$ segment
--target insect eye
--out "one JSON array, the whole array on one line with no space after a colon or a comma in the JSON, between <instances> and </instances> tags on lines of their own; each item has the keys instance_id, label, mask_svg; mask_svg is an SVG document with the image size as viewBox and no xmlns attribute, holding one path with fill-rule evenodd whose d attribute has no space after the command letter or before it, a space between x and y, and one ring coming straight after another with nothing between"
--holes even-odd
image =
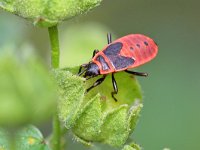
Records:
<instances>
[{"instance_id":1,"label":"insect eye","mask_svg":"<svg viewBox=\"0 0 200 150\"><path fill-rule=\"evenodd\" d=\"M145 40L144 43L147 47L148 45L148 44Z\"/></svg>"}]
</instances>

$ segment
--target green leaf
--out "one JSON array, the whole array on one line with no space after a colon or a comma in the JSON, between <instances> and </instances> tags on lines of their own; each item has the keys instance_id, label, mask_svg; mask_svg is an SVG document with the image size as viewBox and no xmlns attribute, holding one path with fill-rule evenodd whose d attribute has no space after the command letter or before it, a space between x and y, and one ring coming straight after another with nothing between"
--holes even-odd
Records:
<instances>
[{"instance_id":1,"label":"green leaf","mask_svg":"<svg viewBox=\"0 0 200 150\"><path fill-rule=\"evenodd\" d=\"M93 139L97 138L99 137L97 137L100 132L101 122L101 116L102 114L101 109L101 105L99 99L100 95L98 95L93 98L94 99L89 100L87 104L80 110L80 116L78 120L77 120L73 129L74 134L77 134L79 138L84 139L88 141L93 141Z\"/></svg>"},{"instance_id":2,"label":"green leaf","mask_svg":"<svg viewBox=\"0 0 200 150\"><path fill-rule=\"evenodd\" d=\"M41 64L39 60L34 58L34 56L28 57L30 58L23 59L23 54L20 55L20 58L13 53L9 54L5 52L0 54L0 114L0 124L11 126L17 125L30 122L39 122L45 120L49 118L53 112L55 108L56 100L57 95L55 89L56 86L52 78L46 68ZM6 50L10 52L10 49Z\"/></svg>"},{"instance_id":3,"label":"green leaf","mask_svg":"<svg viewBox=\"0 0 200 150\"><path fill-rule=\"evenodd\" d=\"M116 97L118 101L116 103L114 100L111 95L112 90L113 92L113 87L112 82L111 75L108 75L103 83L91 90L86 96L89 97L93 97L97 94L95 93L100 93L102 102L101 101L103 111L106 111L111 110L120 106L126 104L128 105L129 109L133 106L136 100L138 104L142 102L142 94L140 86L138 82L134 76L124 72L118 72L120 73L115 73L115 77L118 87L118 94L114 97ZM91 86L99 77L97 77L87 81L87 87Z\"/></svg>"},{"instance_id":4,"label":"green leaf","mask_svg":"<svg viewBox=\"0 0 200 150\"><path fill-rule=\"evenodd\" d=\"M129 113L128 120L128 124L129 128L127 129L131 132L128 134L131 134L134 130L135 128L140 114L139 114L141 110L141 108L144 106L142 104L137 101L136 101L134 105L130 108Z\"/></svg>"},{"instance_id":5,"label":"green leaf","mask_svg":"<svg viewBox=\"0 0 200 150\"><path fill-rule=\"evenodd\" d=\"M121 106L116 109L115 109L107 114L105 114L105 116L103 119L103 123L101 129L101 137L103 140L103 142L107 143L113 146L119 146L123 145L128 137L127 122L127 113L128 105L121 105Z\"/></svg>"},{"instance_id":6,"label":"green leaf","mask_svg":"<svg viewBox=\"0 0 200 150\"><path fill-rule=\"evenodd\" d=\"M93 146L91 141L86 141L85 139L81 139L78 135L77 137L75 134L73 135L75 140L78 142L82 143L84 145L89 147Z\"/></svg>"},{"instance_id":7,"label":"green leaf","mask_svg":"<svg viewBox=\"0 0 200 150\"><path fill-rule=\"evenodd\" d=\"M17 150L49 150L49 148L44 139L40 131L35 127L31 125L29 126L28 126L18 131L16 135L16 146Z\"/></svg>"},{"instance_id":8,"label":"green leaf","mask_svg":"<svg viewBox=\"0 0 200 150\"><path fill-rule=\"evenodd\" d=\"M0 8L2 8L5 10L18 15L33 22L36 25L47 27L53 26L64 20L66 20L86 12L99 5L102 0L51 0L45 0L47 1L41 0L0 0Z\"/></svg>"},{"instance_id":9,"label":"green leaf","mask_svg":"<svg viewBox=\"0 0 200 150\"><path fill-rule=\"evenodd\" d=\"M59 97L58 107L59 115L60 118L64 123L67 128L69 128L74 125L74 123L78 116L78 112L83 101L84 94L85 90L84 83L84 79L72 74L68 71L60 70L61 69L57 69L55 70L54 71L54 75L56 80L59 87L58 91L60 96Z\"/></svg>"}]
</instances>

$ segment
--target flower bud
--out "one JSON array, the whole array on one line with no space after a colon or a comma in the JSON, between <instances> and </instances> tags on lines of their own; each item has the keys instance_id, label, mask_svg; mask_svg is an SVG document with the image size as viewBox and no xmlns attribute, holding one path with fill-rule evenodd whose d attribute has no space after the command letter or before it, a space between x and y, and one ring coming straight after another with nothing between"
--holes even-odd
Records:
<instances>
[{"instance_id":1,"label":"flower bud","mask_svg":"<svg viewBox=\"0 0 200 150\"><path fill-rule=\"evenodd\" d=\"M99 142L108 144L112 146L120 146L124 144L130 135L133 131L136 125L139 115L139 113L142 107L141 100L141 90L139 85L136 79L132 76L126 73L120 73L116 74L116 79L118 83L119 91L116 97L118 100L117 102L111 97L112 85L110 81L112 79L109 77L100 85L96 87L86 94L83 92L94 83L98 79L96 78L89 81L85 81L82 78L72 74L71 72L76 72L78 68L74 68L70 69L68 68L64 70L56 70L56 77L58 82L60 94L59 109L59 114L60 118L64 123L67 128L71 128L77 140L85 144L89 145L93 142Z\"/></svg>"}]
</instances>

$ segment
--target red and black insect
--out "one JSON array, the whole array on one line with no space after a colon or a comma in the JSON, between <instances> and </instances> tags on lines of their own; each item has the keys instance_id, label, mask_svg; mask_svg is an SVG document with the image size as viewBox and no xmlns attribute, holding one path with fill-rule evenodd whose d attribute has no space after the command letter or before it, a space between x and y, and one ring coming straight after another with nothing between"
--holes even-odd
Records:
<instances>
[{"instance_id":1,"label":"red and black insect","mask_svg":"<svg viewBox=\"0 0 200 150\"><path fill-rule=\"evenodd\" d=\"M140 34L131 34L118 39L113 42L112 41L111 34L107 34L108 45L103 48L103 50L99 51L98 50L94 50L92 59L89 63L81 65L78 75L80 76L80 75L84 74L83 76L87 79L89 79L95 77L99 75L104 75L96 81L93 85L86 90L86 92L90 91L93 88L97 86L102 83L108 74L112 74L112 80L114 91L110 93L116 102L118 100L113 95L118 93L118 90L116 81L114 77L114 73L121 71L124 71L131 74L139 76L145 76L145 77L149 74L145 73L131 71L127 69L135 68L148 62L152 60L156 56L158 51L158 47L154 40L144 35ZM83 70L81 69L84 68Z\"/></svg>"}]
</instances>

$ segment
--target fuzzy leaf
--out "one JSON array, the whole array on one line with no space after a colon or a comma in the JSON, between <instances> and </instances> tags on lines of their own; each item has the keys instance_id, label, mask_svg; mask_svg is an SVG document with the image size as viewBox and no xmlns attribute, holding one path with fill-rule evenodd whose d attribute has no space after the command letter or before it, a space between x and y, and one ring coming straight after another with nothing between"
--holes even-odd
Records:
<instances>
[{"instance_id":1,"label":"fuzzy leaf","mask_svg":"<svg viewBox=\"0 0 200 150\"><path fill-rule=\"evenodd\" d=\"M82 139L78 136L76 136L75 134L73 135L75 140L78 142L82 143L83 145L91 147L92 146L93 146L91 141L87 141L86 139Z\"/></svg>"},{"instance_id":2,"label":"fuzzy leaf","mask_svg":"<svg viewBox=\"0 0 200 150\"><path fill-rule=\"evenodd\" d=\"M74 125L74 123L78 116L78 112L83 101L84 92L85 90L84 86L84 82L83 78L77 77L79 76L74 75L68 71L67 71L56 69L55 71L54 69L55 80L56 78L59 87L58 91L60 96L59 97L58 109L60 118L64 123L67 128L69 128Z\"/></svg>"},{"instance_id":3,"label":"fuzzy leaf","mask_svg":"<svg viewBox=\"0 0 200 150\"><path fill-rule=\"evenodd\" d=\"M43 137L40 131L35 127L31 125L29 126L28 126L24 128L17 132L16 139L16 149L19 150L49 150L49 148L45 142Z\"/></svg>"},{"instance_id":4,"label":"fuzzy leaf","mask_svg":"<svg viewBox=\"0 0 200 150\"><path fill-rule=\"evenodd\" d=\"M134 129L136 126L136 124L138 120L140 111L142 110L140 109L144 106L140 103L139 103L136 101L134 105L130 108L129 113L128 123L129 127L128 129L130 130L130 135L134 130Z\"/></svg>"},{"instance_id":5,"label":"fuzzy leaf","mask_svg":"<svg viewBox=\"0 0 200 150\"><path fill-rule=\"evenodd\" d=\"M78 98L70 95L71 91L79 85L76 85L72 88L66 87L64 91L70 92L65 94L66 100L62 101L61 105L63 110L69 113L60 113L63 121L67 124L70 122L65 118L71 117L74 113L74 126L71 126L76 139L81 142L89 145L93 142L99 142L106 143L112 146L120 146L124 144L135 127L139 114L141 107L141 92L140 87L136 79L128 74L124 73L119 73L115 74L117 82L118 82L119 92L116 96L118 100L116 103L111 96L111 92L113 89L110 76L108 76L106 80L101 85L96 87L84 96L84 92L86 88L90 87L98 78L90 79L89 81L83 82L84 80L76 76L72 76L74 79L70 79L67 74L70 72L76 75L77 71L77 68L67 68L62 71L66 73L65 80L69 80L73 83L77 77L83 84L79 83L80 88L79 92L83 94ZM69 104L73 102L77 107L71 107L74 105L68 105L68 98L70 98Z\"/></svg>"},{"instance_id":6,"label":"fuzzy leaf","mask_svg":"<svg viewBox=\"0 0 200 150\"><path fill-rule=\"evenodd\" d=\"M104 119L103 117L103 122L101 130L101 137L105 143L107 143L113 146L119 146L123 145L128 137L127 122L127 112L128 106L126 105L121 105L121 106L105 115Z\"/></svg>"},{"instance_id":7,"label":"fuzzy leaf","mask_svg":"<svg viewBox=\"0 0 200 150\"><path fill-rule=\"evenodd\" d=\"M101 117L102 114L101 109L101 105L99 99L99 95L98 95L92 99L84 106L80 112L80 116L78 120L77 120L75 125L73 129L74 134L76 134L80 137L78 138L84 139L88 141L93 141L94 138L98 138L99 137L95 137L100 133ZM82 132L83 131L85 132Z\"/></svg>"},{"instance_id":8,"label":"fuzzy leaf","mask_svg":"<svg viewBox=\"0 0 200 150\"><path fill-rule=\"evenodd\" d=\"M50 0L4 0L0 0L0 8L2 8L5 10L18 15L33 22L34 24L39 26L48 27L55 25L64 20L66 20L86 12L100 4L101 0Z\"/></svg>"}]
</instances>

